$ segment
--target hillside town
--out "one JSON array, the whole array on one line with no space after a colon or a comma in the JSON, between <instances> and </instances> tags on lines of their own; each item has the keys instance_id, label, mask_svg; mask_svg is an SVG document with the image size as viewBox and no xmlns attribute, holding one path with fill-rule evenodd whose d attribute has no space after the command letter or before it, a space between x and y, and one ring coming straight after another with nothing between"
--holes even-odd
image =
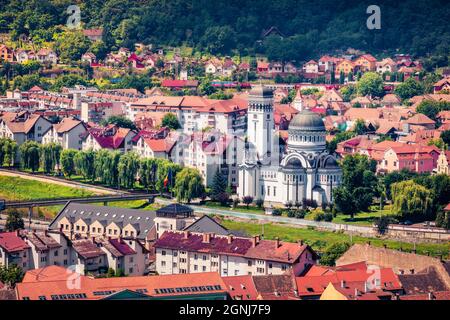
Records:
<instances>
[{"instance_id":1,"label":"hillside town","mask_svg":"<svg viewBox=\"0 0 450 320\"><path fill-rule=\"evenodd\" d=\"M450 63L430 64L430 57L399 50L380 52L350 48L291 59L279 58L271 52L216 53L186 44L178 46L142 42L105 46L111 31L98 27L63 30L50 41L24 36L17 40L14 33L0 33L0 300L450 300ZM288 38L274 25L262 32L259 44Z\"/></svg>"}]
</instances>

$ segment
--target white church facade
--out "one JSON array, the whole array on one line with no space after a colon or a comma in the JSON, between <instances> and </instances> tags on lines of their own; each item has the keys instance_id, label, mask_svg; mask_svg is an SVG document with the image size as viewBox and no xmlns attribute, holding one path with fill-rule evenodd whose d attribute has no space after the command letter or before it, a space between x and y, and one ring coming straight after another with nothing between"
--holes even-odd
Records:
<instances>
[{"instance_id":1,"label":"white church facade","mask_svg":"<svg viewBox=\"0 0 450 320\"><path fill-rule=\"evenodd\" d=\"M294 102L300 111L291 121L288 132L288 143L285 153L280 155L278 141L274 138L273 95L272 91L262 86L258 86L251 90L249 98L247 141L243 163L239 167L239 180L238 193L239 197L249 196L279 205L301 203L305 200L315 200L320 206L322 203L329 204L333 202L332 189L340 185L342 178L342 171L337 162L335 157L326 151L326 131L322 118L308 109L302 110L301 104Z\"/></svg>"}]
</instances>

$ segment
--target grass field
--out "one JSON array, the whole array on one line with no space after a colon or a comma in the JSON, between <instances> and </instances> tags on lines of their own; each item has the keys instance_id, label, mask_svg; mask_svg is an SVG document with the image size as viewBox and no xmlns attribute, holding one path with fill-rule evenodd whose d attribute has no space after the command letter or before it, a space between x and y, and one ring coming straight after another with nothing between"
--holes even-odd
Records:
<instances>
[{"instance_id":1,"label":"grass field","mask_svg":"<svg viewBox=\"0 0 450 320\"><path fill-rule=\"evenodd\" d=\"M310 245L316 250L321 251L330 244L338 242L361 243L371 242L371 244L379 247L386 245L388 248L407 251L412 251L415 244L376 238L368 238L357 236L352 236L338 232L333 232L321 231L311 228L298 228L285 226L281 224L258 224L258 222L240 222L228 220L223 220L222 224L229 229L244 232L249 235L257 235L264 234L264 239L273 239L278 236L282 241L295 242L301 240ZM417 254L429 254L435 256L443 255L448 257L450 250L450 244L421 243L416 245Z\"/></svg>"},{"instance_id":2,"label":"grass field","mask_svg":"<svg viewBox=\"0 0 450 320\"><path fill-rule=\"evenodd\" d=\"M4 199L12 201L15 200L29 200L50 198L71 197L80 197L91 196L94 194L90 191L78 188L74 188L56 184L49 183L45 183L38 181L16 177L12 177L0 176L0 197Z\"/></svg>"}]
</instances>

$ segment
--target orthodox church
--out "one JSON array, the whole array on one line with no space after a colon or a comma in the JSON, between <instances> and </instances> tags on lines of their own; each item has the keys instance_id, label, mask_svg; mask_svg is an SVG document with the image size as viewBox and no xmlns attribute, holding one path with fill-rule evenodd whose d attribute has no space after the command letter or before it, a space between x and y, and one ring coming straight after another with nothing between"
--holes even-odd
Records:
<instances>
[{"instance_id":1,"label":"orthodox church","mask_svg":"<svg viewBox=\"0 0 450 320\"><path fill-rule=\"evenodd\" d=\"M261 85L253 88L249 95L249 101L247 131L247 139L243 161L239 168L239 178L238 193L239 197L251 196L255 199L261 199L267 202L276 204L301 203L304 199L317 201L319 205L323 203L329 204L333 202L332 189L341 184L342 172L334 156L329 154L326 150L326 131L323 120L319 116L308 109L304 109L296 98L293 105L300 111L291 121L288 130L288 142L285 151L281 154L278 140L274 134L273 101L273 92Z\"/></svg>"}]
</instances>

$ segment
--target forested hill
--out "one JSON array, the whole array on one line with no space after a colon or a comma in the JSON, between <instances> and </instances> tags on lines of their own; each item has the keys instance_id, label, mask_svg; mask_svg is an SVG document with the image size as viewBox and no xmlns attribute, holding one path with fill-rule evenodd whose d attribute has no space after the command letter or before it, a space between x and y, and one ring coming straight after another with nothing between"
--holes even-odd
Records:
<instances>
[{"instance_id":1,"label":"forested hill","mask_svg":"<svg viewBox=\"0 0 450 320\"><path fill-rule=\"evenodd\" d=\"M448 55L450 43L450 30L447 25L450 20L450 5L448 0L385 0L371 1L351 0L347 1L333 0L135 0L0 0L0 32L10 32L16 40L21 34L31 35L34 41L50 41L67 21L67 6L76 3L81 7L81 17L85 28L102 27L107 31L104 40L108 49L120 46L132 47L135 42L151 43L159 45L177 45L186 44L211 53L227 54L233 51L242 54L264 52L275 58L300 60L341 49L354 48L377 53L398 51L424 56L431 53L435 55ZM381 6L381 30L368 30L366 26L367 15L366 10L371 3ZM274 25L285 35L283 42L268 36L261 44L262 33Z\"/></svg>"}]
</instances>

